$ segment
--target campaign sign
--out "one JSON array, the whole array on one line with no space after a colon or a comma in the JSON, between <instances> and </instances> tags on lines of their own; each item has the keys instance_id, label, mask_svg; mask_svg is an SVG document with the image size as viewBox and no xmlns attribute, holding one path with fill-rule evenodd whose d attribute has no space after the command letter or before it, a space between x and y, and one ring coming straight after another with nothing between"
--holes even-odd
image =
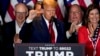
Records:
<instances>
[{"instance_id":1,"label":"campaign sign","mask_svg":"<svg viewBox=\"0 0 100 56\"><path fill-rule=\"evenodd\" d=\"M71 44L59 43L55 44L45 43L24 43L20 44L15 44L15 52L14 56L85 56L84 53L85 55L84 50L85 52L84 48L84 45L80 44Z\"/></svg>"}]
</instances>

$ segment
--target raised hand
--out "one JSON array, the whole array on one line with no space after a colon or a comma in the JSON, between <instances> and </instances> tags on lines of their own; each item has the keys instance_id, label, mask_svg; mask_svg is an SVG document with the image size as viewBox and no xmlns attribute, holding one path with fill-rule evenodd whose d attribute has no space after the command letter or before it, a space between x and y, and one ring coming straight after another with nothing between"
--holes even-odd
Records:
<instances>
[{"instance_id":1,"label":"raised hand","mask_svg":"<svg viewBox=\"0 0 100 56\"><path fill-rule=\"evenodd\" d=\"M93 36L95 29L93 26L93 24L88 24L89 34L90 37L94 37Z\"/></svg>"},{"instance_id":2,"label":"raised hand","mask_svg":"<svg viewBox=\"0 0 100 56\"><path fill-rule=\"evenodd\" d=\"M38 17L38 15L43 13L43 10L39 11L40 10L30 10L29 13L28 19L33 20L37 15Z\"/></svg>"},{"instance_id":3,"label":"raised hand","mask_svg":"<svg viewBox=\"0 0 100 56\"><path fill-rule=\"evenodd\" d=\"M28 19L33 20L37 15L37 11L35 10L30 10L29 13Z\"/></svg>"}]
</instances>

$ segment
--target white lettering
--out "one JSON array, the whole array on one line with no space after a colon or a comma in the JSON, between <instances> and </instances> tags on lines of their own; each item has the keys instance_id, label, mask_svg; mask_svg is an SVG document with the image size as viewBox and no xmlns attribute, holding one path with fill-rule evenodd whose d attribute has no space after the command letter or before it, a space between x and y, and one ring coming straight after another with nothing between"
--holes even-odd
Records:
<instances>
[{"instance_id":1,"label":"white lettering","mask_svg":"<svg viewBox=\"0 0 100 56\"><path fill-rule=\"evenodd\" d=\"M64 56L64 52L63 51L59 53L58 51L55 51L55 56Z\"/></svg>"},{"instance_id":2,"label":"white lettering","mask_svg":"<svg viewBox=\"0 0 100 56\"><path fill-rule=\"evenodd\" d=\"M66 56L74 56L74 53L72 51L68 51L67 53L66 51Z\"/></svg>"},{"instance_id":3,"label":"white lettering","mask_svg":"<svg viewBox=\"0 0 100 56\"><path fill-rule=\"evenodd\" d=\"M43 52L41 51L36 51L35 54L35 56L43 56Z\"/></svg>"},{"instance_id":4,"label":"white lettering","mask_svg":"<svg viewBox=\"0 0 100 56\"><path fill-rule=\"evenodd\" d=\"M28 54L28 56L33 56L31 55L35 52L31 51L26 51L26 54Z\"/></svg>"}]
</instances>

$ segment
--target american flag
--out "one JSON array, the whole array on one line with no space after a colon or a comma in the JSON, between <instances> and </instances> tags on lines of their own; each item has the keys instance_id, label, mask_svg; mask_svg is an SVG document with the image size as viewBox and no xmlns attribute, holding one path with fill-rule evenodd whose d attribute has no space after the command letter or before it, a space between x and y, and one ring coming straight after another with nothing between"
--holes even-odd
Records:
<instances>
[{"instance_id":1,"label":"american flag","mask_svg":"<svg viewBox=\"0 0 100 56\"><path fill-rule=\"evenodd\" d=\"M27 5L32 6L32 8L37 1L43 1L41 0L10 0L10 4L6 13L4 20L5 22L9 22L16 19L15 18L13 11L14 13L14 7L16 4L21 2L26 4ZM58 6L57 5L56 15L59 20L63 20L64 16L64 13L65 9L63 0L57 0Z\"/></svg>"},{"instance_id":2,"label":"american flag","mask_svg":"<svg viewBox=\"0 0 100 56\"><path fill-rule=\"evenodd\" d=\"M63 21L63 19L65 16L65 8L64 1L62 0L56 0L58 4L56 10L56 15L59 20Z\"/></svg>"},{"instance_id":3,"label":"american flag","mask_svg":"<svg viewBox=\"0 0 100 56\"><path fill-rule=\"evenodd\" d=\"M91 4L93 3L93 0L64 0L65 4L66 5L70 5L68 6L75 4L77 4L81 6L81 7L85 7L86 8Z\"/></svg>"},{"instance_id":4,"label":"american flag","mask_svg":"<svg viewBox=\"0 0 100 56\"><path fill-rule=\"evenodd\" d=\"M25 3L25 4L33 7L37 0L10 0L10 3L7 11L4 19L5 22L9 22L16 19L15 18L13 11L14 13L14 8L17 3Z\"/></svg>"},{"instance_id":5,"label":"american flag","mask_svg":"<svg viewBox=\"0 0 100 56\"><path fill-rule=\"evenodd\" d=\"M81 6L86 8L87 7L91 4L92 4L94 0L56 0L58 4L56 11L56 15L59 20L63 20L63 19L65 16L65 9L66 11L65 6L66 6L74 4L77 4ZM43 1L41 0L10 0L10 3L7 11L6 12L6 16L5 14L4 20L5 22L9 22L16 19L15 18L13 11L14 13L14 6L18 3L20 2L25 3L25 4L33 7L36 2L39 1Z\"/></svg>"}]
</instances>

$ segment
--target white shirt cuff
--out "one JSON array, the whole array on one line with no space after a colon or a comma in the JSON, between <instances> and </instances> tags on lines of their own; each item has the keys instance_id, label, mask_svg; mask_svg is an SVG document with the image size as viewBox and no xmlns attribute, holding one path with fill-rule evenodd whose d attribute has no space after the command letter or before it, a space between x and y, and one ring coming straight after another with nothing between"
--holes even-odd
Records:
<instances>
[{"instance_id":1,"label":"white shirt cuff","mask_svg":"<svg viewBox=\"0 0 100 56\"><path fill-rule=\"evenodd\" d=\"M66 33L67 38L68 40L71 36L71 35L67 30Z\"/></svg>"},{"instance_id":2,"label":"white shirt cuff","mask_svg":"<svg viewBox=\"0 0 100 56\"><path fill-rule=\"evenodd\" d=\"M33 21L27 18L26 21L26 23L31 23Z\"/></svg>"}]
</instances>

